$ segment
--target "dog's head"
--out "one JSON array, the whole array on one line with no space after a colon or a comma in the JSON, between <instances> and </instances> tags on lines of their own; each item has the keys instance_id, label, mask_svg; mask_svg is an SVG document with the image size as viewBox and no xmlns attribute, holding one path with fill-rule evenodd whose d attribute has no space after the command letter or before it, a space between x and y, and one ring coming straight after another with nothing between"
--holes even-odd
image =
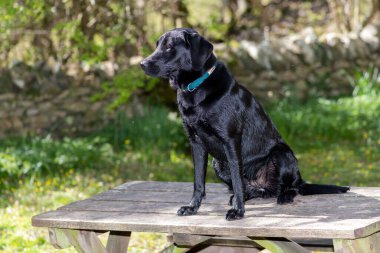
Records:
<instances>
[{"instance_id":1,"label":"dog's head","mask_svg":"<svg viewBox=\"0 0 380 253\"><path fill-rule=\"evenodd\" d=\"M169 78L171 86L175 89L177 85L175 80L181 71L186 71L188 72L201 70L205 63L212 53L213 49L213 45L191 28L177 28L164 33L157 42L156 49L152 54L143 60L140 64L145 73L154 77Z\"/></svg>"}]
</instances>

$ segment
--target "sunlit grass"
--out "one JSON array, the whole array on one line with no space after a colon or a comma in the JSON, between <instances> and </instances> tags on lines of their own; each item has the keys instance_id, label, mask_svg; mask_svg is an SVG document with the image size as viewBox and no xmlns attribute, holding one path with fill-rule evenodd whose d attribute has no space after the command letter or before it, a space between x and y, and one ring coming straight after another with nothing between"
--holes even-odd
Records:
<instances>
[{"instance_id":1,"label":"sunlit grass","mask_svg":"<svg viewBox=\"0 0 380 253\"><path fill-rule=\"evenodd\" d=\"M300 150L297 154L299 161L299 165L303 178L307 181L315 183L335 184L357 186L380 186L380 160L378 159L379 147L359 147L354 143L337 143L328 146L324 149L312 149L305 151Z\"/></svg>"},{"instance_id":2,"label":"sunlit grass","mask_svg":"<svg viewBox=\"0 0 380 253\"><path fill-rule=\"evenodd\" d=\"M49 243L47 229L45 228L35 228L31 226L31 217L39 213L55 209L63 205L79 200L84 199L102 191L105 191L122 183L122 181L116 177L109 178L105 173L99 177L105 180L96 179L95 175L83 175L77 172L69 172L64 179L56 177L34 181L33 183L25 182L18 188L13 190L10 199L1 199L0 220L0 252L26 252L30 253L51 252L77 252L72 248L61 250L54 249ZM132 236L130 244L130 252L156 252L163 248L166 244L166 238L164 234L142 233L137 233Z\"/></svg>"}]
</instances>

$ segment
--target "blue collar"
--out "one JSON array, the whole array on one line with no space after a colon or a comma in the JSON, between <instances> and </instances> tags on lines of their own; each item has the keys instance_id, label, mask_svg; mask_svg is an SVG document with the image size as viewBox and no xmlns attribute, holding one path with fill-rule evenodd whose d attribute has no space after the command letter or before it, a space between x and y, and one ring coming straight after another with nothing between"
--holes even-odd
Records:
<instances>
[{"instance_id":1,"label":"blue collar","mask_svg":"<svg viewBox=\"0 0 380 253\"><path fill-rule=\"evenodd\" d=\"M201 85L212 73L215 70L216 66L215 64L212 68L211 68L204 74L200 77L195 80L187 85L186 89L182 90L185 92L191 92L193 91Z\"/></svg>"}]
</instances>

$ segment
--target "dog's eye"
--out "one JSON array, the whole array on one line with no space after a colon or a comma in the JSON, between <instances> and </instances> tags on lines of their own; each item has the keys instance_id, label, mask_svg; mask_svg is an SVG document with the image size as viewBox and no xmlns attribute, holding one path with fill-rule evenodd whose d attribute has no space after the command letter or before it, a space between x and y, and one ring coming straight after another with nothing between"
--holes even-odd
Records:
<instances>
[{"instance_id":1,"label":"dog's eye","mask_svg":"<svg viewBox=\"0 0 380 253\"><path fill-rule=\"evenodd\" d=\"M166 51L168 52L172 50L174 46L172 45L174 44L167 44L166 47Z\"/></svg>"}]
</instances>

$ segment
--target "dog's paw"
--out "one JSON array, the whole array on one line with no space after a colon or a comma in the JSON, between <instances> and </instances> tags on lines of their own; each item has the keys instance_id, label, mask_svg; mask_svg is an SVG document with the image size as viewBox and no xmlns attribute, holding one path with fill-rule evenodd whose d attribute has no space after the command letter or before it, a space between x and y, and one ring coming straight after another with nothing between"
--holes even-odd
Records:
<instances>
[{"instance_id":1,"label":"dog's paw","mask_svg":"<svg viewBox=\"0 0 380 253\"><path fill-rule=\"evenodd\" d=\"M180 216L186 216L193 215L197 213L198 208L191 206L183 206L177 211L177 215Z\"/></svg>"},{"instance_id":2,"label":"dog's paw","mask_svg":"<svg viewBox=\"0 0 380 253\"><path fill-rule=\"evenodd\" d=\"M287 190L289 191L282 192L277 198L277 204L287 204L292 203L294 198L297 194L298 193L294 190Z\"/></svg>"},{"instance_id":3,"label":"dog's paw","mask_svg":"<svg viewBox=\"0 0 380 253\"><path fill-rule=\"evenodd\" d=\"M225 217L228 221L234 220L238 220L243 218L244 216L244 210L240 209L229 209Z\"/></svg>"}]
</instances>

